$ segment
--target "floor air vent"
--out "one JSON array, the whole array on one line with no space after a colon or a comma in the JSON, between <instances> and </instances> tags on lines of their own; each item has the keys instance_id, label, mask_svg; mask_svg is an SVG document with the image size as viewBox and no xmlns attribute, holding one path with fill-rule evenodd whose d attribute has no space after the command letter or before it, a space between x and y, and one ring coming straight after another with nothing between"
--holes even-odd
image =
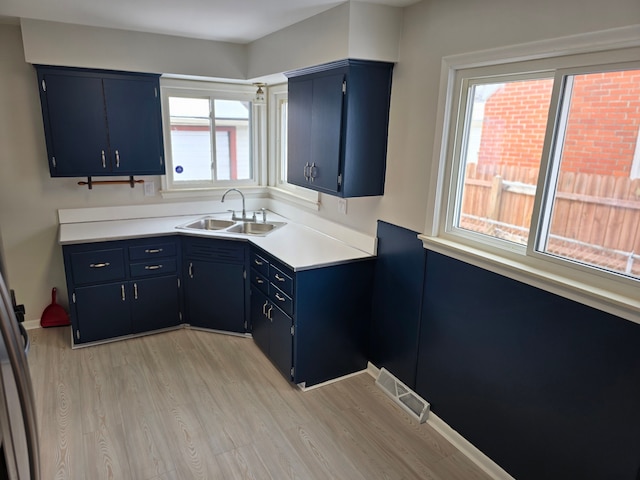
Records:
<instances>
[{"instance_id":1,"label":"floor air vent","mask_svg":"<svg viewBox=\"0 0 640 480\"><path fill-rule=\"evenodd\" d=\"M379 375L375 383L380 388L396 403L408 413L419 421L419 423L424 423L428 416L430 405L404 384L384 368L381 367Z\"/></svg>"}]
</instances>

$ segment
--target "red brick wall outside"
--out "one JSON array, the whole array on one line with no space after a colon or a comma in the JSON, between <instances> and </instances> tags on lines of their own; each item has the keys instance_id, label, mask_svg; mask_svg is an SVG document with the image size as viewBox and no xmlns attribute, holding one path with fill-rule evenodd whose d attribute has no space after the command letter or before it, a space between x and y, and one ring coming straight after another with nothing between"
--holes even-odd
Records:
<instances>
[{"instance_id":1,"label":"red brick wall outside","mask_svg":"<svg viewBox=\"0 0 640 480\"><path fill-rule=\"evenodd\" d=\"M635 71L613 72L576 76L574 82L571 108L567 125L563 155L562 170L569 172L629 177L640 125L640 69ZM486 101L482 134L478 157L478 168L488 165L503 164L538 168L541 156L553 80L507 82Z\"/></svg>"}]
</instances>

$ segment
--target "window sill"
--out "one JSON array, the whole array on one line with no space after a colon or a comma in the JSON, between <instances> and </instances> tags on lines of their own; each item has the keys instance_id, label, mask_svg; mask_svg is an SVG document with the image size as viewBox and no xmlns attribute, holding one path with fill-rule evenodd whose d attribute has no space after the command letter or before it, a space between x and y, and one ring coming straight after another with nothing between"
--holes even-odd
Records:
<instances>
[{"instance_id":1,"label":"window sill","mask_svg":"<svg viewBox=\"0 0 640 480\"><path fill-rule=\"evenodd\" d=\"M534 267L528 264L487 252L446 239L424 235L418 235L423 244L424 248L456 259L512 279L609 313L620 317L640 325L640 301L636 298L625 296L613 291L595 287L579 281Z\"/></svg>"},{"instance_id":2,"label":"window sill","mask_svg":"<svg viewBox=\"0 0 640 480\"><path fill-rule=\"evenodd\" d=\"M159 192L162 198L172 199L177 198L186 198L221 197L225 192L231 188L237 188L247 195L258 196L266 196L267 188L263 186L257 186L253 185L249 186L237 185L230 185L227 187L195 188L190 188L171 190L163 189Z\"/></svg>"},{"instance_id":3,"label":"window sill","mask_svg":"<svg viewBox=\"0 0 640 480\"><path fill-rule=\"evenodd\" d=\"M268 190L270 197L275 199L285 201L294 205L300 207L315 211L319 211L320 206L319 193L314 191L305 189L297 191L292 191L277 187L268 187Z\"/></svg>"}]
</instances>

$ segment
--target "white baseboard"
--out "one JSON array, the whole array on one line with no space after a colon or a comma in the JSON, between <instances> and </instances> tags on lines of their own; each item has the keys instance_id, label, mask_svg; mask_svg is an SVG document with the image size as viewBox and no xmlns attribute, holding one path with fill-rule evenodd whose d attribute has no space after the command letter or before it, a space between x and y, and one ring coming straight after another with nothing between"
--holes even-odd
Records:
<instances>
[{"instance_id":1,"label":"white baseboard","mask_svg":"<svg viewBox=\"0 0 640 480\"><path fill-rule=\"evenodd\" d=\"M367 370L363 370L355 372L339 377L317 384L307 387L305 383L300 383L296 385L304 392L312 390L334 383L338 382L342 380L356 376L366 372L368 372L368 368Z\"/></svg>"},{"instance_id":2,"label":"white baseboard","mask_svg":"<svg viewBox=\"0 0 640 480\"><path fill-rule=\"evenodd\" d=\"M512 476L456 431L443 420L431 411L427 419L426 423L432 427L468 458L488 475L495 480L516 480ZM380 371L376 366L369 362L366 372L376 379Z\"/></svg>"},{"instance_id":3,"label":"white baseboard","mask_svg":"<svg viewBox=\"0 0 640 480\"><path fill-rule=\"evenodd\" d=\"M41 328L40 319L35 319L37 320L32 320L24 321L23 324L26 330L32 330L37 328Z\"/></svg>"}]
</instances>

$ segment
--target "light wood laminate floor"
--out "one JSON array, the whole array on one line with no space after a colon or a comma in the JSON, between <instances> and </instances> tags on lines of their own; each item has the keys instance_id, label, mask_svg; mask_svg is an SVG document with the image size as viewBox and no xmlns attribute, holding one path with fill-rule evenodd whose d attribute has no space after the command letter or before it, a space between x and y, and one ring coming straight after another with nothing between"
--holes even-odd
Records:
<instances>
[{"instance_id":1,"label":"light wood laminate floor","mask_svg":"<svg viewBox=\"0 0 640 480\"><path fill-rule=\"evenodd\" d=\"M71 350L68 327L31 330L32 347L28 357L35 391L41 444L43 479L187 480L196 479L334 479L357 480L390 479L484 480L489 478L426 423L420 426L378 390L369 374L362 374L307 392L300 391L282 377L250 339L185 329L81 349Z\"/></svg>"}]
</instances>

